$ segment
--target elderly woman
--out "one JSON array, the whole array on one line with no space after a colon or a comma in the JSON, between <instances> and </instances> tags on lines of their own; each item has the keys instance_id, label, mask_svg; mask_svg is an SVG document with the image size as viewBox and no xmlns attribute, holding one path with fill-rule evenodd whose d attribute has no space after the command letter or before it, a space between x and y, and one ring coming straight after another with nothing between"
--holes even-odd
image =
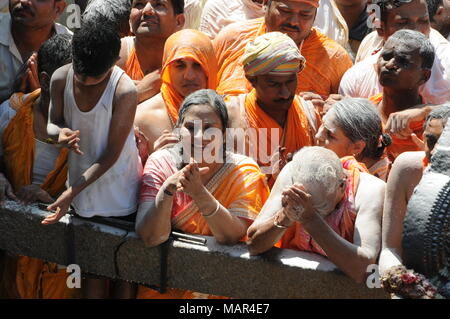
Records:
<instances>
[{"instance_id":1,"label":"elderly woman","mask_svg":"<svg viewBox=\"0 0 450 319\"><path fill-rule=\"evenodd\" d=\"M181 107L177 126L180 130L184 142L155 152L149 157L145 166L141 192L141 198L136 223L136 232L148 246L156 246L166 241L173 228L188 233L212 236L221 244L235 244L245 237L247 229L259 212L268 196L269 191L264 177L255 161L245 156L226 152L223 137L228 126L228 113L222 98L214 90L205 89L194 92L186 98ZM141 287L137 297L144 298L193 298L196 293L172 289L162 295L157 292ZM189 154L202 154L204 159L187 158Z\"/></svg>"},{"instance_id":2,"label":"elderly woman","mask_svg":"<svg viewBox=\"0 0 450 319\"><path fill-rule=\"evenodd\" d=\"M347 98L338 102L332 106L323 118L323 122L316 135L317 144L333 151L341 158L348 156L352 156L359 162L364 164L368 169L369 173L385 181L386 181L391 163L387 157L384 149L391 144L391 139L388 134L384 134L381 119L376 109L372 103L366 99L356 98Z\"/></svg>"}]
</instances>

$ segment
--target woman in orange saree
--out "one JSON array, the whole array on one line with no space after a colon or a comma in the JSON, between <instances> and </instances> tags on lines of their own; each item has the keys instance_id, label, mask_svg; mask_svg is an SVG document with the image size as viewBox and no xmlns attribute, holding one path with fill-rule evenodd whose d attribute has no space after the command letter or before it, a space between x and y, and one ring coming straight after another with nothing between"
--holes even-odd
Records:
<instances>
[{"instance_id":1,"label":"woman in orange saree","mask_svg":"<svg viewBox=\"0 0 450 319\"><path fill-rule=\"evenodd\" d=\"M218 243L231 245L245 239L247 229L259 212L268 196L269 190L264 177L257 164L248 157L225 151L224 136L228 122L228 115L222 98L214 90L199 90L186 98L180 110L178 124L184 143L179 143L174 146L157 151L150 156L146 163L141 190L140 205L136 222L136 231L148 246L156 246L166 241L173 229L193 234L213 236ZM197 298L206 295L178 289L170 289L164 294L140 286L137 298L156 298L160 299ZM202 153L201 159L196 155ZM195 155L187 157L189 153Z\"/></svg>"}]
</instances>

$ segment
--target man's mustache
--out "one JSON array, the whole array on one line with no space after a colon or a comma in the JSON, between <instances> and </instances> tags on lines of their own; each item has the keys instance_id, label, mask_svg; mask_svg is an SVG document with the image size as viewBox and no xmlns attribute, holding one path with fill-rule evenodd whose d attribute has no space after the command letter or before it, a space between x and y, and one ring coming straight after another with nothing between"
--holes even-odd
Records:
<instances>
[{"instance_id":1,"label":"man's mustache","mask_svg":"<svg viewBox=\"0 0 450 319\"><path fill-rule=\"evenodd\" d=\"M24 5L21 3L20 3L12 9L12 15L24 12L25 13L27 13L33 16L35 15L33 11L30 7L26 6L22 6Z\"/></svg>"},{"instance_id":2,"label":"man's mustache","mask_svg":"<svg viewBox=\"0 0 450 319\"><path fill-rule=\"evenodd\" d=\"M294 31L299 32L302 30L297 26L296 26L288 24L282 24L281 27L285 29L293 30Z\"/></svg>"}]
</instances>

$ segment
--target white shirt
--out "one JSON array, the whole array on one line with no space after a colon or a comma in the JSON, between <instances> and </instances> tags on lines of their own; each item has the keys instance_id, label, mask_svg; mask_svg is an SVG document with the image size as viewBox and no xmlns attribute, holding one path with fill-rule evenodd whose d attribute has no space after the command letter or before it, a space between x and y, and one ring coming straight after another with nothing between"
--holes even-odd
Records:
<instances>
[{"instance_id":1,"label":"white shirt","mask_svg":"<svg viewBox=\"0 0 450 319\"><path fill-rule=\"evenodd\" d=\"M184 11L185 21L184 28L187 29L199 29L203 9L207 0L185 0Z\"/></svg>"},{"instance_id":2,"label":"white shirt","mask_svg":"<svg viewBox=\"0 0 450 319\"><path fill-rule=\"evenodd\" d=\"M133 128L131 129L121 153L114 165L98 179L78 194L72 202L76 212L82 217L102 216L106 217L115 216L128 216L137 210L138 193L142 171L142 167L135 141ZM123 70L115 66L105 89L98 103L89 112L82 112L77 105L73 93L73 67L68 73L64 94L64 119L69 128L80 131L80 149L85 153L81 156L73 152L69 152L68 163L69 168L68 181L69 185L73 185L82 175L91 166L104 154L108 141L113 108L114 95L118 82L122 76L128 77Z\"/></svg>"},{"instance_id":3,"label":"white shirt","mask_svg":"<svg viewBox=\"0 0 450 319\"><path fill-rule=\"evenodd\" d=\"M0 101L3 101L9 98L12 93L12 86L17 73L24 62L17 48L11 33L11 18L9 13L0 13ZM71 31L59 24L55 23L55 30L57 34L71 34Z\"/></svg>"},{"instance_id":4,"label":"white shirt","mask_svg":"<svg viewBox=\"0 0 450 319\"><path fill-rule=\"evenodd\" d=\"M320 30L324 34L338 43L345 48L348 52L353 54L349 45L349 30L345 20L336 5L334 0L320 0L320 5L317 9L317 14L314 22L314 26Z\"/></svg>"},{"instance_id":5,"label":"white shirt","mask_svg":"<svg viewBox=\"0 0 450 319\"><path fill-rule=\"evenodd\" d=\"M204 7L200 23L200 31L205 32L212 40L216 37L220 30L231 23L244 21L262 17L264 16L265 10L263 5L249 0L208 0Z\"/></svg>"},{"instance_id":6,"label":"white shirt","mask_svg":"<svg viewBox=\"0 0 450 319\"><path fill-rule=\"evenodd\" d=\"M16 115L16 111L13 108L12 109L8 98L8 100L4 101L0 106L0 156L3 156L4 153L3 148L3 142L2 144L3 138L3 133L6 128L9 124L12 119Z\"/></svg>"},{"instance_id":7,"label":"white shirt","mask_svg":"<svg viewBox=\"0 0 450 319\"><path fill-rule=\"evenodd\" d=\"M432 67L430 79L425 84L421 86L419 91L425 103L441 104L450 101L450 43L437 31L431 28L429 39L435 50L435 59ZM357 63L345 73L340 82L339 94L346 96L368 98L382 92L382 87L378 80L378 76L376 72L375 66L382 50L373 55L370 55L363 60ZM378 43L377 39L372 33L368 35L370 43Z\"/></svg>"}]
</instances>

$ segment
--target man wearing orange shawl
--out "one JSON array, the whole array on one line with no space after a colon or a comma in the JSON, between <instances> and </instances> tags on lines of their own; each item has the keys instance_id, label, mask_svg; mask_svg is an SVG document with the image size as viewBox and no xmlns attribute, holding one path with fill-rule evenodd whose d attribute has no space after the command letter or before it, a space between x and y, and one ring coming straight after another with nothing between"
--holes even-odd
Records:
<instances>
[{"instance_id":1,"label":"man wearing orange shawl","mask_svg":"<svg viewBox=\"0 0 450 319\"><path fill-rule=\"evenodd\" d=\"M191 93L200 89L216 89L216 84L217 64L216 59L211 41L207 35L199 31L190 29L186 29L175 33L167 39L164 49L162 73L162 81L161 92L149 100L139 105L137 109L135 120L135 124L144 135L148 142L148 153L151 154L156 149L168 143L178 141L178 139L170 133L178 119L178 112L184 98Z\"/></svg>"},{"instance_id":2,"label":"man wearing orange shawl","mask_svg":"<svg viewBox=\"0 0 450 319\"><path fill-rule=\"evenodd\" d=\"M16 198L28 204L36 202L51 203L65 188L67 173L67 149L61 150L45 141L48 137L46 128L48 119L48 112L50 97L49 89L51 76L55 70L71 60L70 35L58 35L48 40L43 44L38 53L38 61L39 81L42 89L37 90L28 95L17 93L12 96L9 101L2 105L1 127L2 157L6 179L2 177L4 183L11 184L13 190L16 195L9 193L10 197ZM10 262L16 267L15 284L8 283L9 289L17 291L17 298L68 298L76 296L80 292L76 289L69 289L66 284L67 274L65 268L61 268L56 264L33 258L23 256L18 258L16 263ZM4 274L9 278L15 270L11 268L11 274ZM4 277L5 281L12 280Z\"/></svg>"},{"instance_id":3,"label":"man wearing orange shawl","mask_svg":"<svg viewBox=\"0 0 450 319\"><path fill-rule=\"evenodd\" d=\"M403 223L407 210L407 206L415 188L419 183L424 173L428 168L432 157L433 151L447 123L450 116L450 106L446 104L444 105L438 105L427 117L425 121L424 138L424 151L410 152L403 153L397 158L392 167L386 186L386 196L383 213L382 230L382 249L379 260L380 270L380 275L392 267L402 264L402 245Z\"/></svg>"},{"instance_id":4,"label":"man wearing orange shawl","mask_svg":"<svg viewBox=\"0 0 450 319\"><path fill-rule=\"evenodd\" d=\"M181 30L184 24L185 19L184 14L184 1L180 0L168 0L160 1L156 4L150 0L141 1L133 0L130 16L130 22L131 30L134 36L126 37L122 39L120 58L116 65L123 69L132 80L134 80L138 90L138 102L142 102L152 97L158 93L161 85L160 76L160 71L164 45L168 37L175 32Z\"/></svg>"},{"instance_id":5,"label":"man wearing orange shawl","mask_svg":"<svg viewBox=\"0 0 450 319\"><path fill-rule=\"evenodd\" d=\"M376 67L380 83L383 87L383 92L368 99L376 105L379 111L387 132L393 134L393 143L386 148L391 162L400 154L407 151L416 151L421 150L417 144L422 137L424 120L430 108L424 106L419 91L420 87L430 78L434 57L434 50L429 40L419 32L410 30L400 30L393 34L386 42L380 54ZM394 120L400 112L406 113L406 120ZM401 127L405 128L400 131Z\"/></svg>"},{"instance_id":6,"label":"man wearing orange shawl","mask_svg":"<svg viewBox=\"0 0 450 319\"><path fill-rule=\"evenodd\" d=\"M340 269L357 282L364 282L366 274L367 266L376 262L380 250L381 228L381 219L384 199L385 183L367 172L353 157L345 157L340 160L333 151L319 147L305 147L296 154L293 159L282 170L263 209L248 231L248 247L251 255L256 255L264 252L276 245L277 247L312 252L325 256Z\"/></svg>"},{"instance_id":7,"label":"man wearing orange shawl","mask_svg":"<svg viewBox=\"0 0 450 319\"><path fill-rule=\"evenodd\" d=\"M319 32L313 25L319 4L319 0L268 0L265 17L240 23L235 23L224 28L213 41L218 61L219 68L218 77L218 92L222 94L231 94L235 95L250 92L251 84L247 81L240 60L245 50L246 45L257 37L266 33L277 31L287 34L294 40L306 61L305 70L298 77L297 93L304 92L313 92L325 98L331 94L338 92L339 82L345 71L352 66L352 61L347 52L337 43ZM295 20L292 16L296 16Z\"/></svg>"},{"instance_id":8,"label":"man wearing orange shawl","mask_svg":"<svg viewBox=\"0 0 450 319\"><path fill-rule=\"evenodd\" d=\"M276 176L286 162L287 157L304 146L314 145L314 138L320 119L312 106L294 93L297 86L297 73L301 72L305 64L305 60L301 55L294 41L285 34L278 32L270 32L257 37L254 41L248 44L242 59L245 75L254 88L250 93L237 96L229 96L226 100L230 114L231 122L234 128L245 128L256 129L256 139L250 136L248 153L255 159L262 168L264 173L268 175L270 188L275 181Z\"/></svg>"}]
</instances>

